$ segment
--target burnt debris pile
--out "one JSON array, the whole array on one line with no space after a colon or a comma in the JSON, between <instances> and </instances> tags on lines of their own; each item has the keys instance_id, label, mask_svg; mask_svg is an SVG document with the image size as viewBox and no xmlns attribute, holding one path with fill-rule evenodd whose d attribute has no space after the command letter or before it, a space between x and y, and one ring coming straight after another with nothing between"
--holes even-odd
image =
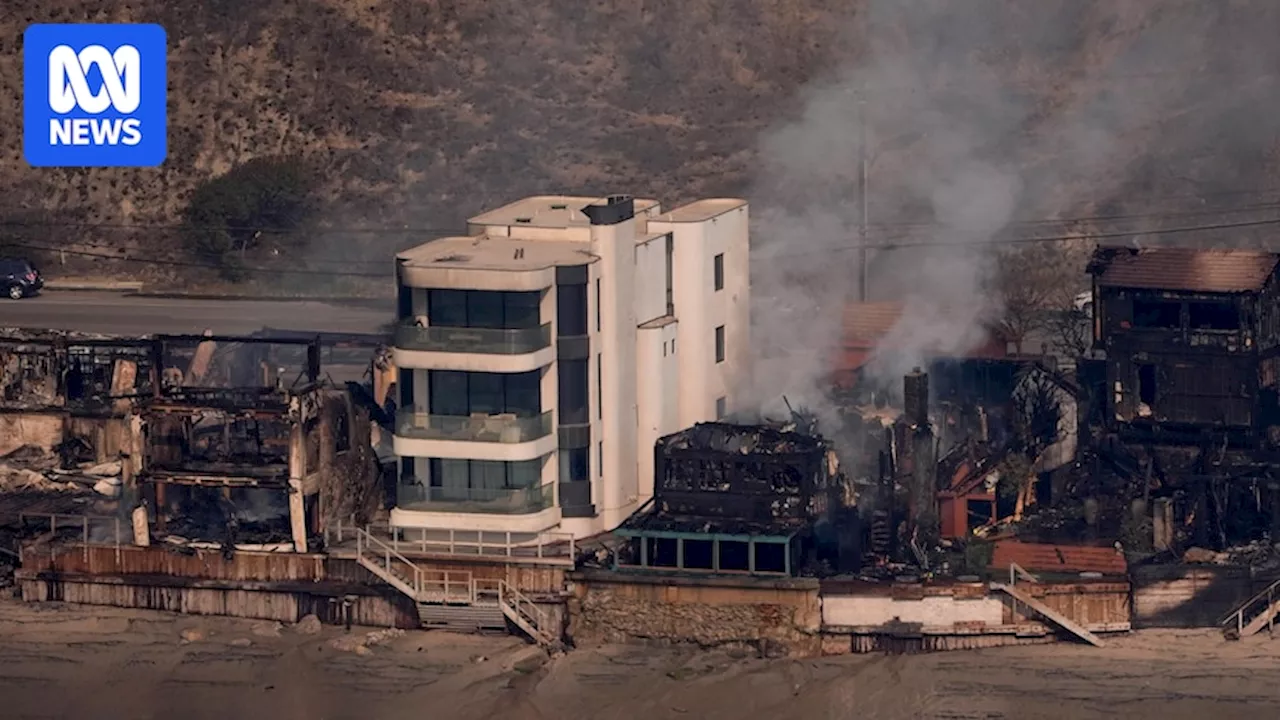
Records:
<instances>
[{"instance_id":1,"label":"burnt debris pile","mask_svg":"<svg viewBox=\"0 0 1280 720\"><path fill-rule=\"evenodd\" d=\"M224 547L278 545L303 552L315 547L329 522L366 521L384 505L381 468L374 450L378 435L369 405L353 395L321 365L328 358L340 376L369 379L366 396L386 396L390 381L375 360L384 353L379 337L324 337L295 334L253 336L165 335L126 338L47 331L0 330L0 526L22 516L86 513L88 506L80 496L115 501L112 510L125 530L119 541L149 544L152 535L174 544L210 543ZM143 509L144 527L134 525Z\"/></svg>"},{"instance_id":2,"label":"burnt debris pile","mask_svg":"<svg viewBox=\"0 0 1280 720\"><path fill-rule=\"evenodd\" d=\"M628 541L616 558L619 565L636 569L795 576L839 564L838 543L830 535L844 495L838 461L830 443L820 435L796 431L797 422L811 431L816 426L797 413L790 422L761 424L703 423L660 439L655 446L655 482L653 499L615 532Z\"/></svg>"}]
</instances>

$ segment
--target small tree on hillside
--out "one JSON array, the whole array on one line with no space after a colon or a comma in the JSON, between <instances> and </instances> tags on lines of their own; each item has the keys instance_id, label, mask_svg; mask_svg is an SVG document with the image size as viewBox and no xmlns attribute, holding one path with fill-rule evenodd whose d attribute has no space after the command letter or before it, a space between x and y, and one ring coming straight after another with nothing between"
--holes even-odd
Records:
<instances>
[{"instance_id":1,"label":"small tree on hillside","mask_svg":"<svg viewBox=\"0 0 1280 720\"><path fill-rule=\"evenodd\" d=\"M312 173L299 158L264 157L251 160L196 188L184 213L184 233L191 251L199 257L217 262L223 276L232 281L244 278L245 257L263 244L264 236L287 238L303 224L313 210L314 179Z\"/></svg>"}]
</instances>

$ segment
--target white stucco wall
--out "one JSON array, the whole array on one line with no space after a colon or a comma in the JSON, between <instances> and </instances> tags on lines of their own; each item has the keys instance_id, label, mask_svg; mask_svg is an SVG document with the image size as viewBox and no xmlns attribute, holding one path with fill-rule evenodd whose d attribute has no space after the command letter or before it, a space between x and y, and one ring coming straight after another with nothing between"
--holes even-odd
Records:
<instances>
[{"instance_id":1,"label":"white stucco wall","mask_svg":"<svg viewBox=\"0 0 1280 720\"><path fill-rule=\"evenodd\" d=\"M823 624L831 626L877 626L892 622L919 623L925 626L950 626L958 623L983 622L989 625L1003 624L1003 604L999 599L991 596L973 599L956 599L951 596L926 597L920 600L901 600L888 597L864 596L823 596L822 601Z\"/></svg>"}]
</instances>

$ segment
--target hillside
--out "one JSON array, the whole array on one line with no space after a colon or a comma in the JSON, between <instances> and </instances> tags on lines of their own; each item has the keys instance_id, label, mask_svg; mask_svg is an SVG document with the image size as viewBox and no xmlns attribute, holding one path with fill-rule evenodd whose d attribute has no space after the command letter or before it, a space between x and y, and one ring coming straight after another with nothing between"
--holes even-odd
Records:
<instances>
[{"instance_id":1,"label":"hillside","mask_svg":"<svg viewBox=\"0 0 1280 720\"><path fill-rule=\"evenodd\" d=\"M667 204L705 195L748 194L758 207L779 204L807 214L830 205L848 205L852 168L850 102L814 93L859 75L854 63L864 45L853 11L869 4L834 0L640 0L628 3L570 0L217 0L9 0L0 27L0 115L0 194L10 236L16 219L45 218L22 232L23 242L109 255L126 248L150 258L184 258L181 238L172 227L195 186L257 155L299 155L320 174L324 230L309 234L312 264L356 258L382 270L391 250L455 228L479 209L531 193L627 191L660 198ZM967 153L1016 164L1024 174L1018 217L1161 213L1187 205L1256 204L1276 186L1276 125L1279 5L1268 0L1173 2L1162 0L977 0L971 2L871 3L871 37L891 60L876 67L870 116L878 149L872 209L880 219L932 222L938 193L921 169L937 164L937 134L968 128ZM21 32L29 22L89 21L159 21L170 33L170 154L162 170L31 170L21 158ZM1072 107L1091 122L1060 122Z\"/></svg>"}]
</instances>

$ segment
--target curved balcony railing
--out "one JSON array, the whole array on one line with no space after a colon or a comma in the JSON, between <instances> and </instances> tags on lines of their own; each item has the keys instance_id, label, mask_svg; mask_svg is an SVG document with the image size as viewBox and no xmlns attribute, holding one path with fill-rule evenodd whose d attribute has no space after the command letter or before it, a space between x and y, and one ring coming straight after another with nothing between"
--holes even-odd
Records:
<instances>
[{"instance_id":1,"label":"curved balcony railing","mask_svg":"<svg viewBox=\"0 0 1280 720\"><path fill-rule=\"evenodd\" d=\"M511 329L472 328L436 326L421 327L411 324L398 325L394 334L394 344L397 349L422 351L508 355L528 354L551 346L552 336L550 323L533 328Z\"/></svg>"},{"instance_id":2,"label":"curved balcony railing","mask_svg":"<svg viewBox=\"0 0 1280 720\"><path fill-rule=\"evenodd\" d=\"M519 417L513 414L500 414L496 415L476 414L468 416L436 415L419 412L412 407L401 409L397 414L396 434L401 437L414 439L512 443L525 443L545 437L553 431L552 411L533 417Z\"/></svg>"},{"instance_id":3,"label":"curved balcony railing","mask_svg":"<svg viewBox=\"0 0 1280 720\"><path fill-rule=\"evenodd\" d=\"M554 485L543 485L521 488L434 487L418 484L403 484L398 487L397 505L400 509L415 511L504 514L529 514L542 511L555 505Z\"/></svg>"}]
</instances>

